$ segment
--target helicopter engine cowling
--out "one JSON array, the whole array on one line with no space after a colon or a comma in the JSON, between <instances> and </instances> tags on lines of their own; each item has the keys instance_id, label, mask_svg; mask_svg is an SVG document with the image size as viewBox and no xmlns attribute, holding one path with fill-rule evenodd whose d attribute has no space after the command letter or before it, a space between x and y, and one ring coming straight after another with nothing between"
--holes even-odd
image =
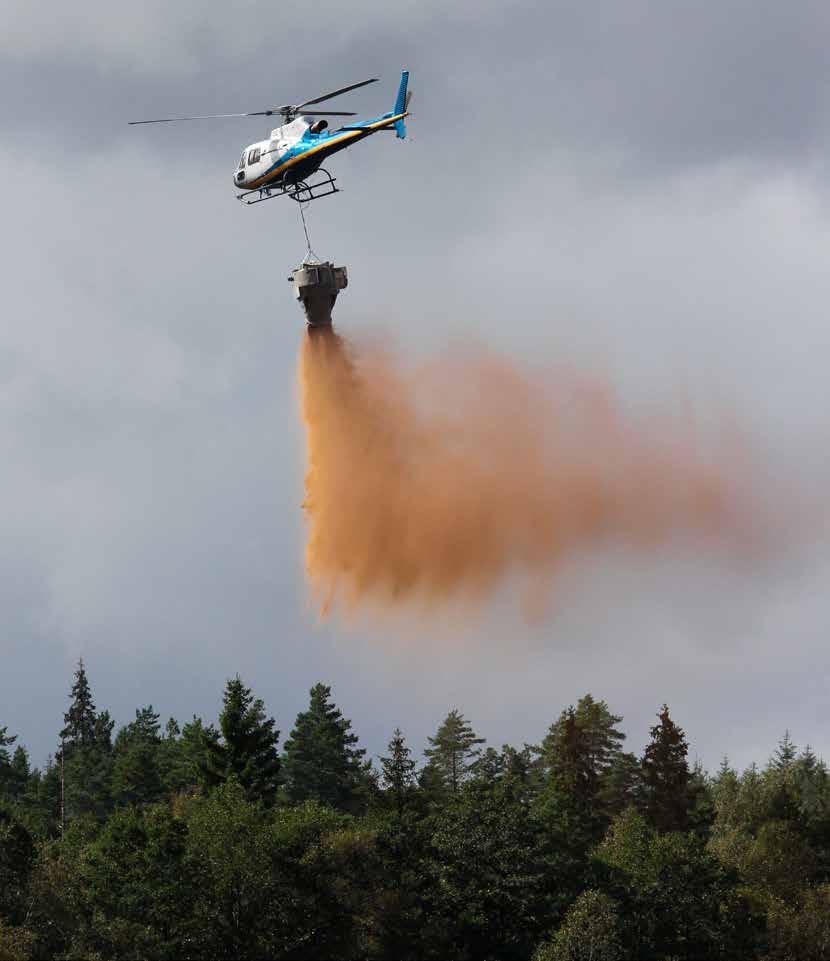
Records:
<instances>
[{"instance_id":1,"label":"helicopter engine cowling","mask_svg":"<svg viewBox=\"0 0 830 961\"><path fill-rule=\"evenodd\" d=\"M320 133L324 131L328 128L328 122L325 120L318 120L311 124L309 129L313 133Z\"/></svg>"}]
</instances>

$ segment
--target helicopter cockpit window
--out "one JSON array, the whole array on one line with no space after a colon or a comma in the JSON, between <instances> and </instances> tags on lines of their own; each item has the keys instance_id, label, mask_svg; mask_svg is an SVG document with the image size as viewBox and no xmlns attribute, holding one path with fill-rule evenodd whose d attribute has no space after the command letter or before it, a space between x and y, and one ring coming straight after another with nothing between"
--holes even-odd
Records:
<instances>
[{"instance_id":1,"label":"helicopter cockpit window","mask_svg":"<svg viewBox=\"0 0 830 961\"><path fill-rule=\"evenodd\" d=\"M249 152L248 159L249 166L258 162L260 158L260 148L254 148Z\"/></svg>"},{"instance_id":2,"label":"helicopter cockpit window","mask_svg":"<svg viewBox=\"0 0 830 961\"><path fill-rule=\"evenodd\" d=\"M244 168L245 164L246 155L247 151L246 151L242 154L238 167L240 170Z\"/></svg>"}]
</instances>

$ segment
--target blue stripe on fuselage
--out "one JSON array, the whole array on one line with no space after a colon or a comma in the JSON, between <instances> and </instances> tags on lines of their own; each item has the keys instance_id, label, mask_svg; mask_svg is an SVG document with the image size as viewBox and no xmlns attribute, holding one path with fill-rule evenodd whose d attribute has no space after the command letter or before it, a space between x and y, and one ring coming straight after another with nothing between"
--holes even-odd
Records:
<instances>
[{"instance_id":1,"label":"blue stripe on fuselage","mask_svg":"<svg viewBox=\"0 0 830 961\"><path fill-rule=\"evenodd\" d=\"M308 130L303 134L303 138L278 159L268 170L249 185L245 185L245 189L256 189L278 180L286 170L296 168L302 169L306 166L302 158L307 155L312 167L306 174L313 172L320 166L327 157L369 136L384 126L391 126L400 115L390 112L372 119L353 124L329 133L315 134ZM348 129L371 127L374 129Z\"/></svg>"}]
</instances>

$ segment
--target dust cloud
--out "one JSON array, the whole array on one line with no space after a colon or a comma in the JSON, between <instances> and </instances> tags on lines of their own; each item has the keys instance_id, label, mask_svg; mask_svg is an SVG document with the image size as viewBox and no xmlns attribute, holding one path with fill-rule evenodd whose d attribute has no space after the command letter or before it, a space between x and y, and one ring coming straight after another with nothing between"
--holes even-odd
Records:
<instances>
[{"instance_id":1,"label":"dust cloud","mask_svg":"<svg viewBox=\"0 0 830 961\"><path fill-rule=\"evenodd\" d=\"M310 330L300 350L300 383L308 461L304 506L308 527L306 562L313 598L322 611L415 603L432 610L445 601L481 602L507 584L520 583L522 603L531 615L547 602L561 561L606 542L650 550L680 536L694 539L696 548L714 550L741 542L746 532L740 460L732 443L704 452L689 414L639 420L626 413L607 385L564 368L534 371L475 347L451 351L427 363L407 364L392 350L369 344L357 348L329 329Z\"/></svg>"}]
</instances>

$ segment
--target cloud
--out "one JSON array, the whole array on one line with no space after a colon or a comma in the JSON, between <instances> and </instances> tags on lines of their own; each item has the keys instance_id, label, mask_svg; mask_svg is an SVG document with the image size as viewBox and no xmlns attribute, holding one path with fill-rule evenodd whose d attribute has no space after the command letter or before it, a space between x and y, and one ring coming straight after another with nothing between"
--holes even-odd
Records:
<instances>
[{"instance_id":1,"label":"cloud","mask_svg":"<svg viewBox=\"0 0 830 961\"><path fill-rule=\"evenodd\" d=\"M682 390L701 418L723 401L737 408L781 484L821 484L826 474L827 202L820 157L826 138L825 6L730 2L714 8L609 2L579 5L366 5L319 8L312 24L286 5L250 8L189 3L130 8L90 3L51 9L4 3L0 81L13 95L0 104L4 298L0 321L0 564L4 585L0 723L23 735L39 760L52 748L74 656L86 652L98 700L125 720L144 701L178 714L216 712L222 680L239 669L287 729L313 681L327 680L373 750L398 722L418 741L456 703L493 739L536 739L561 708L589 689L623 713L635 736L666 697L709 765L723 752L757 758L785 726L827 753L815 729L821 635L827 618L827 544L746 579L674 554L645 565L616 555L563 601L553 622L531 631L509 616L504 598L473 631L363 625L351 633L320 625L306 603L302 575L302 448L294 370L302 320L284 277L305 251L296 210L274 203L246 211L233 199L231 176L242 146L265 132L258 121L199 127L126 128L133 117L249 109L308 95L372 74L384 79L347 104L368 112L391 103L400 65L412 66L415 114L410 142L377 138L338 156L334 167L344 192L309 211L314 247L350 267L350 283L334 314L348 333L395 324L399 342L415 357L445 343L474 338L516 359L589 360L612 372L625 403L642 412ZM48 709L19 693L35 689L57 692Z\"/></svg>"}]
</instances>

